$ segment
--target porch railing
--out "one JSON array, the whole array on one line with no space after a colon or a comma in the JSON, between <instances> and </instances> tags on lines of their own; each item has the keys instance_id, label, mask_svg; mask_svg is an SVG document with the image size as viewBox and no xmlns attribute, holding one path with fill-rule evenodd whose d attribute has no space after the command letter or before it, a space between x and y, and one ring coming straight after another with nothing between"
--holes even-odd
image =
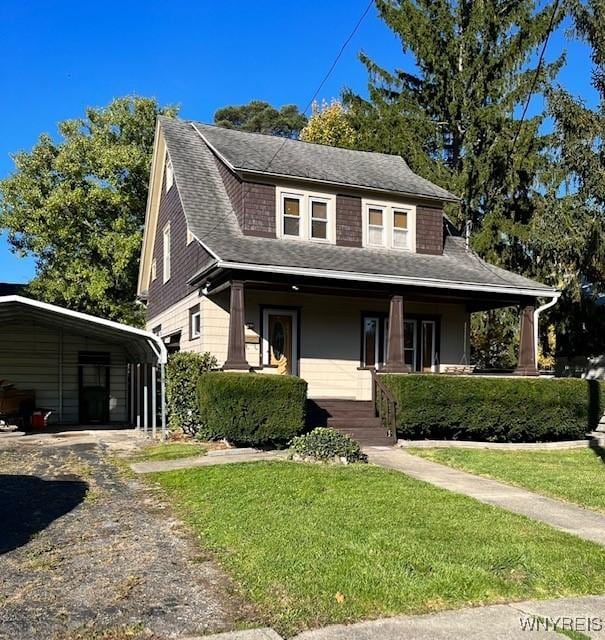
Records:
<instances>
[{"instance_id":1,"label":"porch railing","mask_svg":"<svg viewBox=\"0 0 605 640\"><path fill-rule=\"evenodd\" d=\"M380 379L375 369L372 369L372 395L375 411L375 415L380 418L383 425L386 430L388 435L395 442L397 439L397 424L396 420L397 414L397 402L392 392Z\"/></svg>"}]
</instances>

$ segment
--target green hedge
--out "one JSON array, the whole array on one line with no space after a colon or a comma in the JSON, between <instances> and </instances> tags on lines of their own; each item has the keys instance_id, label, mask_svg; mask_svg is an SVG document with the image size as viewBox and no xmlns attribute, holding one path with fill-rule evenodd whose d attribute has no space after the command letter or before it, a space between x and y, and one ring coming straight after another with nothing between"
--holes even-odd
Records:
<instances>
[{"instance_id":1,"label":"green hedge","mask_svg":"<svg viewBox=\"0 0 605 640\"><path fill-rule=\"evenodd\" d=\"M442 439L505 442L538 442L581 439L587 432L595 429L604 407L605 396L603 383L576 379L493 378L419 375L382 375L381 378L397 398L397 436L408 439Z\"/></svg>"},{"instance_id":2,"label":"green hedge","mask_svg":"<svg viewBox=\"0 0 605 640\"><path fill-rule=\"evenodd\" d=\"M248 373L234 373L212 372L204 375L198 382L198 403L201 422L200 437L211 439L224 438L235 444L260 446L284 444L303 430L305 423L305 412L307 383L298 377Z\"/></svg>"},{"instance_id":3,"label":"green hedge","mask_svg":"<svg viewBox=\"0 0 605 640\"><path fill-rule=\"evenodd\" d=\"M169 427L174 430L179 429L190 435L195 435L200 428L200 419L196 395L196 389L198 381L202 375L218 366L216 358L209 353L178 352L169 356L166 371L166 397Z\"/></svg>"}]
</instances>

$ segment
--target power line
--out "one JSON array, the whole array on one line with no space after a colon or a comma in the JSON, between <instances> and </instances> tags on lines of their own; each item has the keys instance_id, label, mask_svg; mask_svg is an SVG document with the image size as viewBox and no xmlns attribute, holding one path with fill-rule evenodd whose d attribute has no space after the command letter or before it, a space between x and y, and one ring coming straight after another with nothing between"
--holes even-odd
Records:
<instances>
[{"instance_id":1,"label":"power line","mask_svg":"<svg viewBox=\"0 0 605 640\"><path fill-rule=\"evenodd\" d=\"M374 0L370 0L365 9L342 45L328 70L325 74L302 112L304 114L309 110L321 90L335 68L346 48L359 29L365 18L373 5ZM276 158L290 138L284 137L281 143L264 168L261 172L267 172ZM237 215L232 207L227 214L221 217L208 233L203 236L206 241L211 235L226 218L230 214ZM246 191L244 198L247 194Z\"/></svg>"}]
</instances>

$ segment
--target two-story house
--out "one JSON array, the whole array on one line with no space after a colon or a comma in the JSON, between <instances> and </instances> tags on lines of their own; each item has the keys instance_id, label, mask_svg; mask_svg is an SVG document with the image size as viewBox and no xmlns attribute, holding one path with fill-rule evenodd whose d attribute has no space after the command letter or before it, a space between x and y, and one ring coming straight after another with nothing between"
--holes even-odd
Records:
<instances>
[{"instance_id":1,"label":"two-story house","mask_svg":"<svg viewBox=\"0 0 605 640\"><path fill-rule=\"evenodd\" d=\"M458 201L455 196L413 173L402 157L343 149L160 117L157 127L138 288L139 296L147 302L147 328L162 337L169 350L190 350L213 353L225 369L297 374L308 382L310 397L368 400L371 396L371 369L441 373L465 371L469 363L470 313L509 305L519 307L521 334L518 374L536 375L536 306L557 298L557 290L488 264L471 251L443 214L443 203Z\"/></svg>"}]
</instances>

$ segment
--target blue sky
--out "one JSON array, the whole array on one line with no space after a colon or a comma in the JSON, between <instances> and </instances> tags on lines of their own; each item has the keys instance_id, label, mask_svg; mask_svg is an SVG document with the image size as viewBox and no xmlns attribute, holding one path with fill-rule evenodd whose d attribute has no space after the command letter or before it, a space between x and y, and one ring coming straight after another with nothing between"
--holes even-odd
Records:
<instances>
[{"instance_id":1,"label":"blue sky","mask_svg":"<svg viewBox=\"0 0 605 640\"><path fill-rule=\"evenodd\" d=\"M127 94L154 96L162 103L179 103L182 116L210 122L216 108L262 98L278 106L290 103L305 107L339 49L367 5L367 0L309 0L293 3L280 0L214 2L206 1L106 0L94 4L71 0L3 0L0 4L0 38L5 54L2 65L3 99L0 103L0 178L9 174L13 168L10 153L32 148L41 132L56 133L56 122L81 115L87 106L103 106L115 97ZM387 68L404 65L400 43L380 21L373 7L318 97L330 100L345 86L364 93L367 82L365 70L356 57L361 49ZM592 104L595 96L590 87L590 63L586 46L565 40L564 29L560 29L549 42L549 59L565 48L568 52L568 61L559 81ZM0 237L0 281L23 282L34 276L34 261L12 255L4 238Z\"/></svg>"}]
</instances>

